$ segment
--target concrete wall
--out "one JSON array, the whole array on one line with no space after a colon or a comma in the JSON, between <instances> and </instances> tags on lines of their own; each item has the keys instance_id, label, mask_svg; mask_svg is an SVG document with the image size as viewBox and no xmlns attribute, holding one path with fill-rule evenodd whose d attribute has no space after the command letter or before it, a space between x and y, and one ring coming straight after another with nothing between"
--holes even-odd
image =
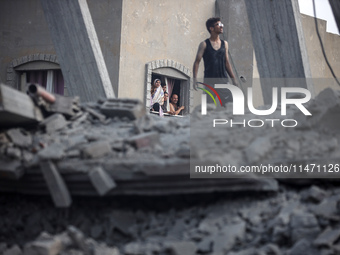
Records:
<instances>
[{"instance_id":1,"label":"concrete wall","mask_svg":"<svg viewBox=\"0 0 340 255\"><path fill-rule=\"evenodd\" d=\"M209 34L205 27L205 21L210 17L215 16L215 0L151 0L123 0L123 11L121 41L121 49L118 97L134 97L144 100L145 82L145 64L151 61L165 59L176 61L188 68L192 71L192 67L199 43L208 37ZM203 78L203 62L199 71L199 76Z\"/></svg>"},{"instance_id":2,"label":"concrete wall","mask_svg":"<svg viewBox=\"0 0 340 255\"><path fill-rule=\"evenodd\" d=\"M302 14L300 16L309 60L311 73L313 79L312 81L314 88L315 96L321 92L324 88L331 87L339 91L340 88L333 77L323 55L316 31L314 19L313 17ZM326 21L324 20L318 19L319 30L324 46L327 57L335 74L339 80L340 74L340 37L339 35L326 32ZM254 53L253 87L257 97L254 105L263 105L262 92L260 87L259 74L257 68L256 58Z\"/></svg>"},{"instance_id":3,"label":"concrete wall","mask_svg":"<svg viewBox=\"0 0 340 255\"><path fill-rule=\"evenodd\" d=\"M246 8L244 0L231 0L227 1L221 0L217 0L216 16L220 17L222 22L225 24L225 29L224 34L221 35L221 39L227 40L229 47L230 56L229 57L231 63L234 64L233 67L235 75L241 76L245 77L247 81L241 84L244 88L252 86L253 62L253 44L248 21Z\"/></svg>"},{"instance_id":4,"label":"concrete wall","mask_svg":"<svg viewBox=\"0 0 340 255\"><path fill-rule=\"evenodd\" d=\"M2 0L0 10L0 82L6 83L7 69L8 66L14 59L29 55L38 53L49 54L55 54L54 48L41 6L39 0L33 0L29 1L21 0Z\"/></svg>"},{"instance_id":5,"label":"concrete wall","mask_svg":"<svg viewBox=\"0 0 340 255\"><path fill-rule=\"evenodd\" d=\"M28 55L40 53L41 54L55 54L54 48L49 31L40 2L40 0L1 0L0 6L0 82L6 83L7 68L14 59L18 59ZM121 14L122 4L122 0L109 1L103 0L87 0L88 4L100 43L112 84L117 95L118 85L119 56L120 44Z\"/></svg>"},{"instance_id":6,"label":"concrete wall","mask_svg":"<svg viewBox=\"0 0 340 255\"><path fill-rule=\"evenodd\" d=\"M248 53L251 46L249 35L245 30L247 25L247 17L243 14L244 10L243 1L217 1L217 9L214 0L117 0L113 1L99 0L87 0L113 87L118 97L128 97L144 99L145 93L145 64L155 60L167 59L175 61L183 65L192 71L192 66L199 43L210 36L205 27L205 22L209 17L220 15L226 25L224 39L229 41L231 53L239 74L245 74L248 81L252 66L256 67L256 63ZM2 0L0 4L0 82L6 83L7 67L15 59L36 53L47 54L56 54L39 0ZM330 72L323 57L312 17L301 15L302 22L312 74L312 78L331 78ZM325 32L326 21L319 20L320 30L328 58L337 76L340 77L340 36ZM317 92L327 85L323 81L322 85L316 84ZM243 46L237 42L246 38L250 41ZM203 62L201 64L198 76L203 78ZM196 96L193 104L199 104L200 98ZM255 67L253 77L258 75ZM330 85L339 88L334 83Z\"/></svg>"},{"instance_id":7,"label":"concrete wall","mask_svg":"<svg viewBox=\"0 0 340 255\"><path fill-rule=\"evenodd\" d=\"M313 78L331 78L332 76L330 71L325 61L317 35L315 27L314 18L310 16L304 15L302 13L301 17L306 43ZM340 36L338 35L326 32L326 21L324 20L318 19L318 23L320 35L323 42L327 57L336 75L340 78Z\"/></svg>"},{"instance_id":8,"label":"concrete wall","mask_svg":"<svg viewBox=\"0 0 340 255\"><path fill-rule=\"evenodd\" d=\"M101 48L114 91L116 96L118 95L119 70L120 56L121 31L122 11L122 0L106 1L108 0L87 0L90 11L96 31L100 44Z\"/></svg>"}]
</instances>

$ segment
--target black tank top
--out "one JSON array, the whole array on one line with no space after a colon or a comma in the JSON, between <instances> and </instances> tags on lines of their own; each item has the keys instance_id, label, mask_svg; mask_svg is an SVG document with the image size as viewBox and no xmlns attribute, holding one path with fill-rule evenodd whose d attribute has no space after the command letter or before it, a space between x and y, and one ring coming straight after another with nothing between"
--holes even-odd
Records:
<instances>
[{"instance_id":1,"label":"black tank top","mask_svg":"<svg viewBox=\"0 0 340 255\"><path fill-rule=\"evenodd\" d=\"M206 48L205 51L203 55L204 63L204 77L207 78L228 78L228 74L227 73L225 64L226 58L226 51L225 44L224 40L221 40L221 46L217 51L213 48L209 39L205 39L206 44Z\"/></svg>"}]
</instances>

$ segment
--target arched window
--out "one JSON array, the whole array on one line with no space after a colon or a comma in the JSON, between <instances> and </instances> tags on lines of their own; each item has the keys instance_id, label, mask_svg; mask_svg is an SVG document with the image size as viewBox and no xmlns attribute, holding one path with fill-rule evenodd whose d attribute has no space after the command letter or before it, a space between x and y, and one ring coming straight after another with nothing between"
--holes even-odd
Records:
<instances>
[{"instance_id":1,"label":"arched window","mask_svg":"<svg viewBox=\"0 0 340 255\"><path fill-rule=\"evenodd\" d=\"M25 92L27 83L36 83L40 85L50 92L57 94L63 95L67 95L65 89L63 76L61 71L60 66L55 55L45 54L35 54L33 55L25 56L21 58L13 60L7 72L7 83L13 87Z\"/></svg>"},{"instance_id":2,"label":"arched window","mask_svg":"<svg viewBox=\"0 0 340 255\"><path fill-rule=\"evenodd\" d=\"M192 93L190 88L190 71L188 68L177 62L172 60L168 60L157 60L150 62L146 64L146 96L145 94L146 102L146 106L148 110L150 108L151 92L151 85L155 79L160 79L163 85L165 84L169 93L169 97L170 99L172 94L177 94L179 98L178 104L181 106L184 105L185 108L183 112L183 116L189 113L192 106L192 102L190 94Z\"/></svg>"}]
</instances>

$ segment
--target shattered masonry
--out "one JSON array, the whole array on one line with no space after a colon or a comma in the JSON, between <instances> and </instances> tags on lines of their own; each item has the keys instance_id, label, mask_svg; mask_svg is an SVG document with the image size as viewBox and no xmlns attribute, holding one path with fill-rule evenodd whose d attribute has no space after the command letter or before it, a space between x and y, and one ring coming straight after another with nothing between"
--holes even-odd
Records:
<instances>
[{"instance_id":1,"label":"shattered masonry","mask_svg":"<svg viewBox=\"0 0 340 255\"><path fill-rule=\"evenodd\" d=\"M128 194L156 195L192 193L202 192L209 187L213 191L243 191L244 196L236 195L210 194L199 202L192 202L193 194L187 202L182 195L171 198L145 198L133 203L140 206L139 210L125 208L131 198L124 199L123 206L106 203L104 207L94 208L89 204L75 203L74 207L70 207L68 215L61 217L55 209L43 203L7 199L13 195L1 194L0 223L0 254L10 255L21 254L124 254L129 255L152 254L225 254L229 255L282 254L296 255L301 254L340 254L340 241L339 194L338 179L264 179L258 178L244 179L188 180L188 169L191 161L215 160L220 163L231 162L236 165L243 164L255 164L263 160L270 162L307 162L311 160L340 160L339 127L340 100L338 92L328 88L306 106L314 114L307 119L294 109L289 109L289 116L294 116L302 126L286 133L281 127L274 128L268 127L250 132L248 128L219 129L206 135L210 129L209 119L203 119L198 108L188 118L162 118L152 115L145 115L143 106L136 100L102 100L82 105L76 98L57 98L57 104L52 106L40 101L36 102L46 115L39 124L3 128L0 134L0 191L28 194L50 194L55 207L69 207L80 196L102 196ZM231 109L215 111L208 109L211 118L231 118ZM21 212L16 208L18 202L26 209ZM163 204L167 210L158 210L157 205ZM260 194L265 191L255 199L251 193ZM288 185L306 185L293 188ZM250 113L244 118L254 118ZM64 102L58 106L58 99Z\"/></svg>"}]
</instances>

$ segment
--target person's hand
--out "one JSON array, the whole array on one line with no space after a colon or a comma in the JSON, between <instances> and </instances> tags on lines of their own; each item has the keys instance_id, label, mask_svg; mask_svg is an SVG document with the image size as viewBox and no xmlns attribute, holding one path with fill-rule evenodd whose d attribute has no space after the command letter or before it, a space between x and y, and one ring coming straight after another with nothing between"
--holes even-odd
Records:
<instances>
[{"instance_id":1,"label":"person's hand","mask_svg":"<svg viewBox=\"0 0 340 255\"><path fill-rule=\"evenodd\" d=\"M183 109L186 107L182 106L180 108L181 110L185 110Z\"/></svg>"}]
</instances>

